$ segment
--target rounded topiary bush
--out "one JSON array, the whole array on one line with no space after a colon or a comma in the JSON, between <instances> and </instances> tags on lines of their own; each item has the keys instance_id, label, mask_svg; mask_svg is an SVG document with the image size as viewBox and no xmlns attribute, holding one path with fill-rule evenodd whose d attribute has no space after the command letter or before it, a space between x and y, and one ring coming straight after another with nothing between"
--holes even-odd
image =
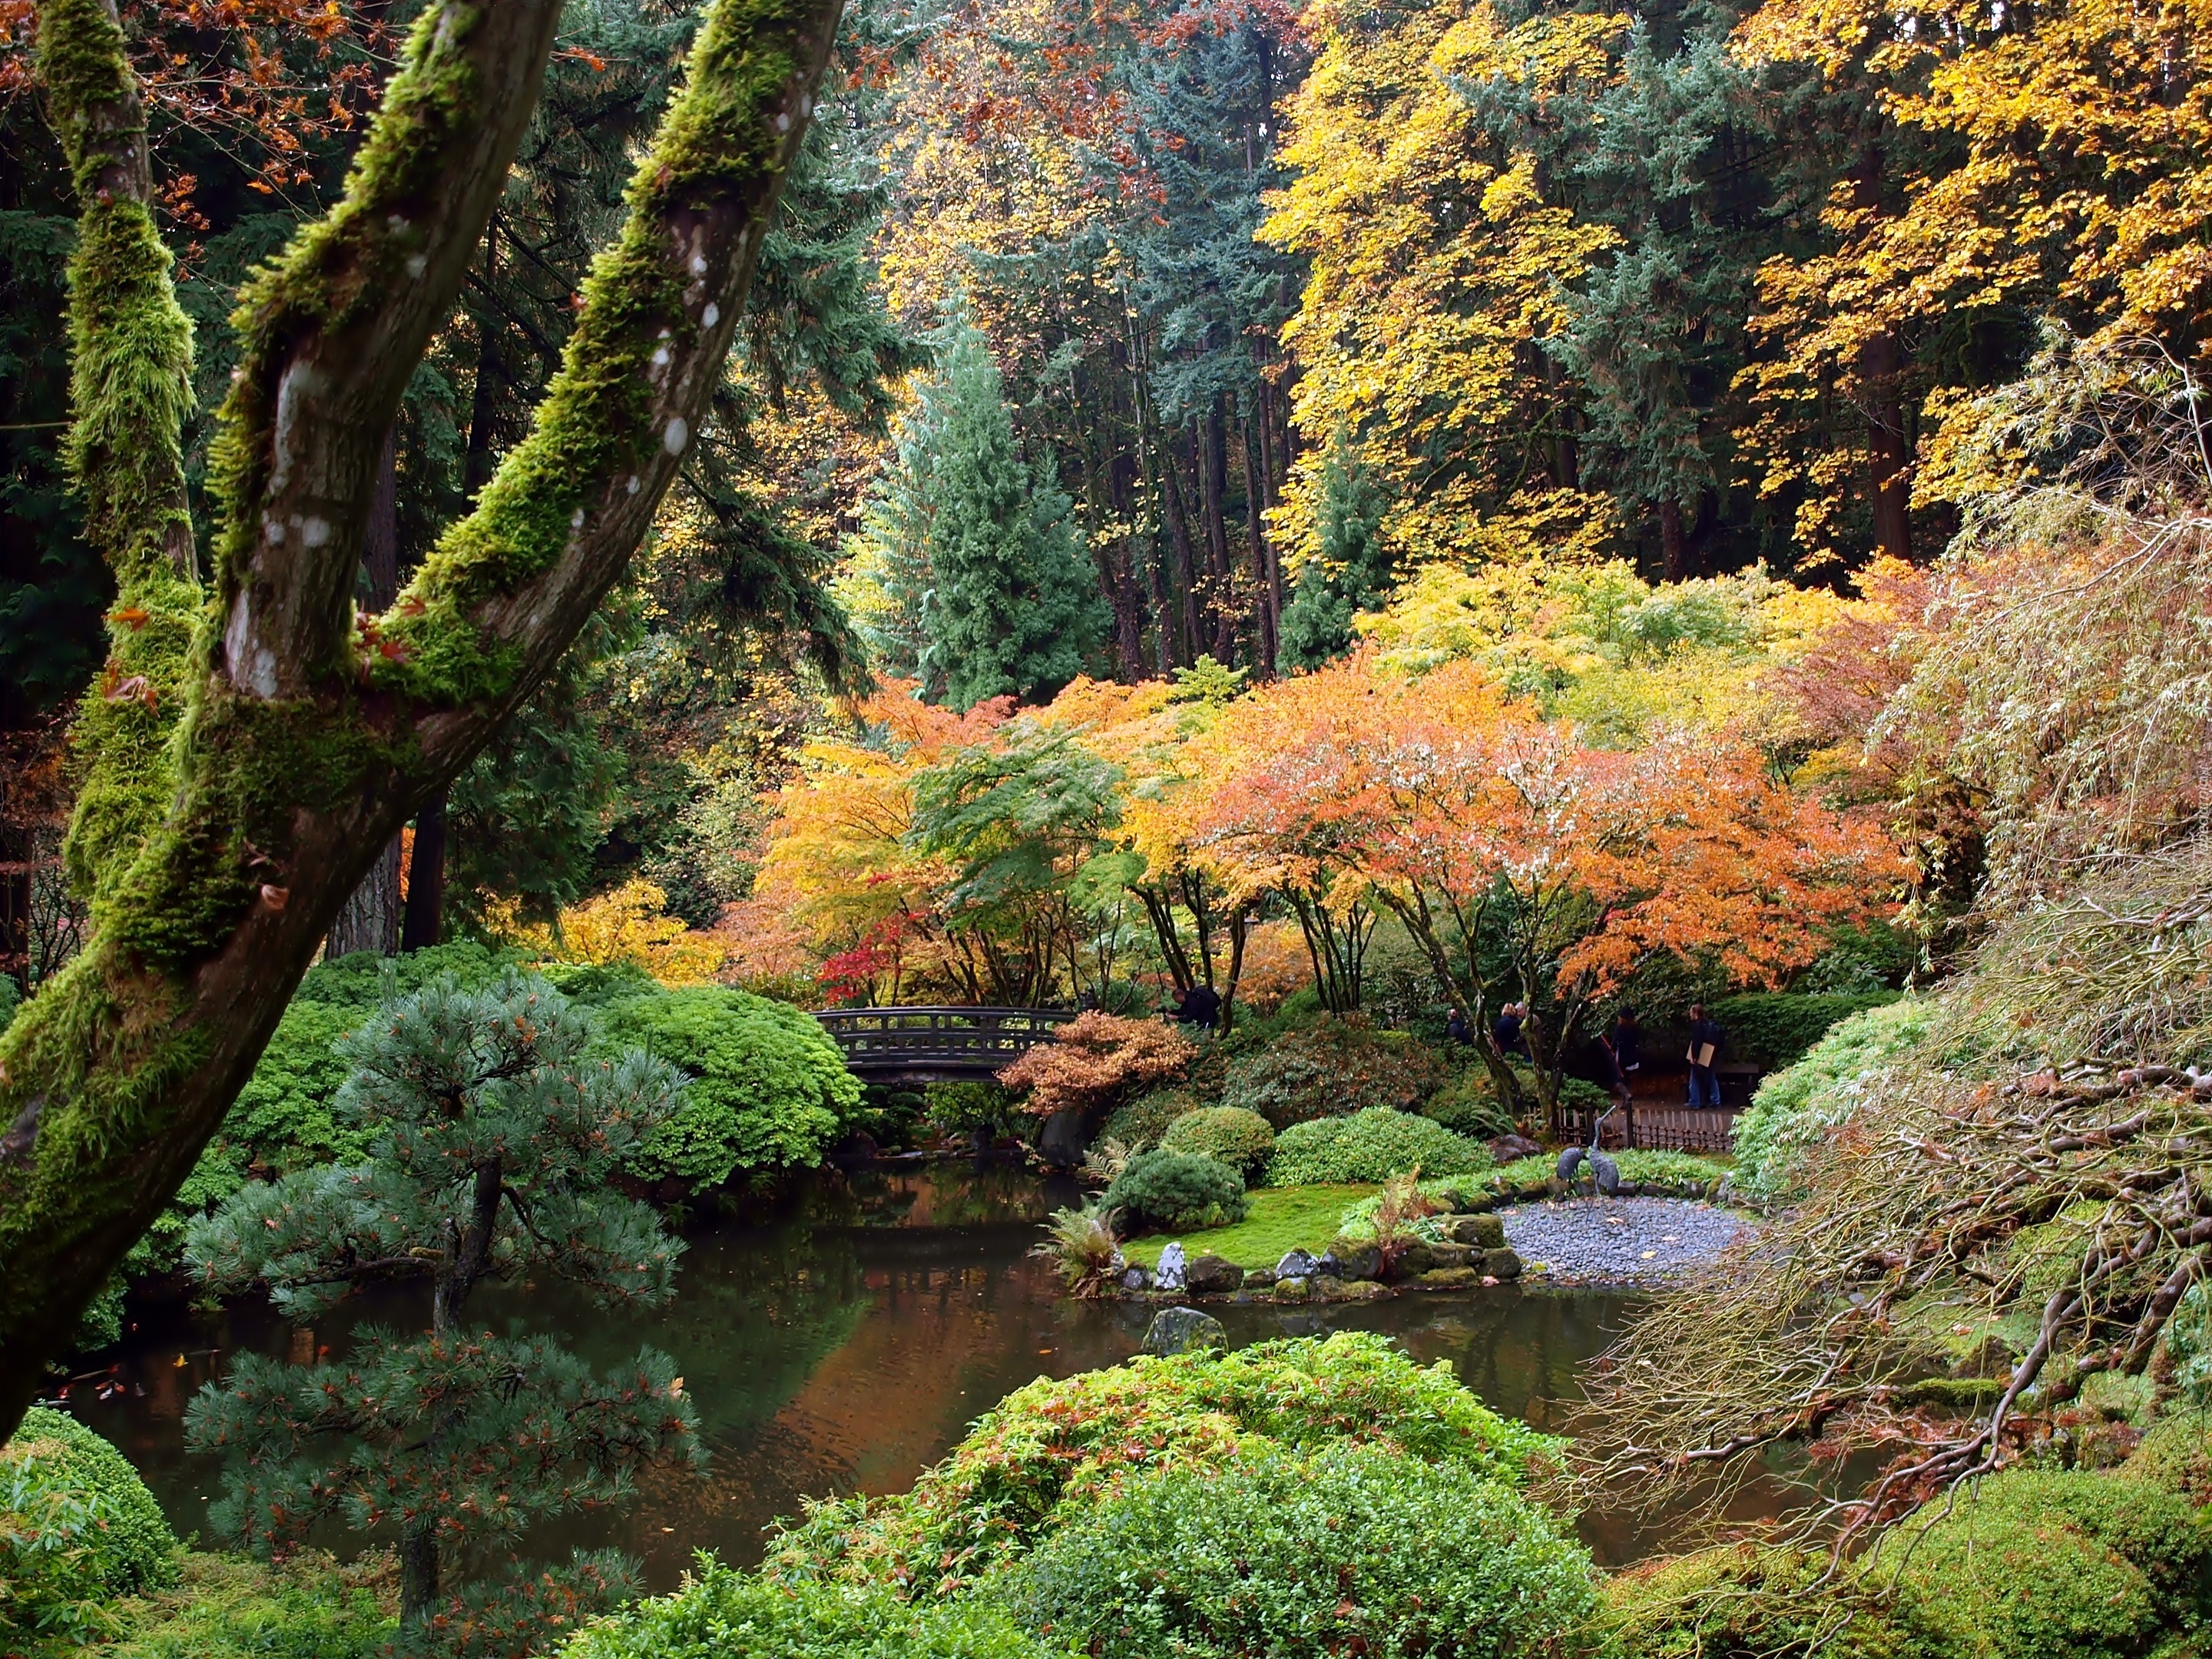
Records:
<instances>
[{"instance_id":1,"label":"rounded topiary bush","mask_svg":"<svg viewBox=\"0 0 2212 1659\"><path fill-rule=\"evenodd\" d=\"M1162 1230L1197 1231L1227 1225L1243 1219L1248 1208L1244 1180L1237 1169L1210 1158L1162 1148L1134 1156L1105 1192L1103 1207L1120 1213L1126 1232Z\"/></svg>"},{"instance_id":2,"label":"rounded topiary bush","mask_svg":"<svg viewBox=\"0 0 2212 1659\"><path fill-rule=\"evenodd\" d=\"M1279 1134L1267 1171L1267 1184L1276 1186L1379 1182L1417 1169L1425 1176L1474 1175L1491 1167L1488 1150L1425 1117L1372 1107L1346 1118L1325 1119L1294 1125Z\"/></svg>"},{"instance_id":3,"label":"rounded topiary bush","mask_svg":"<svg viewBox=\"0 0 2212 1659\"><path fill-rule=\"evenodd\" d=\"M1164 1149L1210 1158L1236 1168L1249 1180L1263 1170L1277 1140L1271 1126L1255 1113L1230 1106L1199 1109L1173 1121L1160 1144Z\"/></svg>"},{"instance_id":4,"label":"rounded topiary bush","mask_svg":"<svg viewBox=\"0 0 2212 1659\"><path fill-rule=\"evenodd\" d=\"M1589 1557L1542 1511L1510 1488L1456 1466L1431 1464L1387 1448L1334 1447L1312 1456L1258 1445L1214 1469L1168 1468L1138 1477L1038 1546L1012 1585L1015 1602L1031 1627L1097 1659L1260 1655L1293 1659L1361 1652L1373 1659L1487 1659L1557 1652L1593 1611Z\"/></svg>"},{"instance_id":5,"label":"rounded topiary bush","mask_svg":"<svg viewBox=\"0 0 2212 1659\"><path fill-rule=\"evenodd\" d=\"M0 1636L87 1637L104 1628L100 1608L115 1599L172 1583L176 1577L178 1544L155 1499L133 1468L111 1443L64 1413L33 1407L0 1453Z\"/></svg>"},{"instance_id":6,"label":"rounded topiary bush","mask_svg":"<svg viewBox=\"0 0 2212 1659\"><path fill-rule=\"evenodd\" d=\"M642 1143L632 1167L647 1178L674 1177L696 1187L716 1187L737 1174L763 1178L785 1170L814 1168L860 1111L863 1092L836 1046L814 1018L804 1011L732 988L702 987L657 992L614 1002L601 1013L602 1042L612 1051L640 1047L679 1067L692 1079L683 1107Z\"/></svg>"},{"instance_id":7,"label":"rounded topiary bush","mask_svg":"<svg viewBox=\"0 0 2212 1659\"><path fill-rule=\"evenodd\" d=\"M1098 1141L1117 1140L1134 1152L1146 1151L1160 1146L1167 1132L1176 1121L1202 1109L1203 1103L1188 1089L1174 1087L1152 1090L1115 1109L1106 1118L1099 1131Z\"/></svg>"}]
</instances>

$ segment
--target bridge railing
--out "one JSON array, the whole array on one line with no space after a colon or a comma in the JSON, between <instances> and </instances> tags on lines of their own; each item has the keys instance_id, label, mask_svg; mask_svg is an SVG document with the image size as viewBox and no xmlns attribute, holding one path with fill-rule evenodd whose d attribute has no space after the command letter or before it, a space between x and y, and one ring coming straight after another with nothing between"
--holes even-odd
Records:
<instances>
[{"instance_id":1,"label":"bridge railing","mask_svg":"<svg viewBox=\"0 0 2212 1659\"><path fill-rule=\"evenodd\" d=\"M832 1009L815 1016L841 1048L849 1066L860 1071L896 1068L951 1068L981 1073L995 1071L1039 1043L1050 1040L1056 1027L1075 1018L1073 1011L975 1006L895 1006Z\"/></svg>"}]
</instances>

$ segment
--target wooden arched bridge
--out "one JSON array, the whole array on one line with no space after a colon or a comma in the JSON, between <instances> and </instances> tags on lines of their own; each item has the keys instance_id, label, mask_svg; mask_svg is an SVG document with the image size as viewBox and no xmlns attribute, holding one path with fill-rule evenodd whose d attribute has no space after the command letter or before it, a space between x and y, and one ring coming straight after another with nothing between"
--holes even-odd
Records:
<instances>
[{"instance_id":1,"label":"wooden arched bridge","mask_svg":"<svg viewBox=\"0 0 2212 1659\"><path fill-rule=\"evenodd\" d=\"M984 1006L890 1006L832 1009L816 1016L841 1048L849 1068L866 1083L890 1085L988 1079L1031 1047L1050 1040L1057 1026L1075 1018L1073 1011Z\"/></svg>"}]
</instances>

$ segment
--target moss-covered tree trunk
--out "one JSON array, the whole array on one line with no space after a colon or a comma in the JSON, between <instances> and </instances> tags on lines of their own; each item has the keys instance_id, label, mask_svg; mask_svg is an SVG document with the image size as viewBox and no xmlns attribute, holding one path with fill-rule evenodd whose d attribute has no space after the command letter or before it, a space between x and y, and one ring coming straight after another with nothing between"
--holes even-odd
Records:
<instances>
[{"instance_id":1,"label":"moss-covered tree trunk","mask_svg":"<svg viewBox=\"0 0 2212 1659\"><path fill-rule=\"evenodd\" d=\"M631 183L626 228L594 264L562 366L524 441L386 612L356 617L352 597L380 446L409 376L453 302L532 109L559 13L558 0L436 0L419 20L337 206L241 295L240 368L216 425L214 546L196 558L185 513L178 436L189 404L189 336L153 219L143 112L112 0L43 0L39 44L50 117L70 158L82 216L73 278L73 457L91 538L117 574L110 658L77 727L88 768L69 862L93 902L87 947L27 1005L0 1041L0 1436L10 1430L83 1309L190 1170L246 1077L334 915L399 826L481 747L565 648L638 544L708 408L784 170L795 149L836 24L837 0L715 0L692 53L689 79Z\"/></svg>"}]
</instances>

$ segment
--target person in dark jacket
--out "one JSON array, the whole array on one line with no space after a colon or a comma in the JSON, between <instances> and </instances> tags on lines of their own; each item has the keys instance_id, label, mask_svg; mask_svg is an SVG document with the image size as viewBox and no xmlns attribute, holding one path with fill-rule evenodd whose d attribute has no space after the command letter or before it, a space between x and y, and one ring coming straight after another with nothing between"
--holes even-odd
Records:
<instances>
[{"instance_id":1,"label":"person in dark jacket","mask_svg":"<svg viewBox=\"0 0 2212 1659\"><path fill-rule=\"evenodd\" d=\"M1692 1005L1688 1052L1686 1056L1689 1068L1688 1105L1692 1108L1719 1109L1722 1103L1716 1064L1726 1043L1725 1030L1709 1018L1703 1004Z\"/></svg>"},{"instance_id":2,"label":"person in dark jacket","mask_svg":"<svg viewBox=\"0 0 2212 1659\"><path fill-rule=\"evenodd\" d=\"M1607 1032L1601 1040L1607 1054L1613 1071L1612 1092L1620 1103L1626 1106L1632 1099L1632 1080L1640 1068L1640 1048L1641 1031L1634 1007L1625 1006L1617 1012Z\"/></svg>"},{"instance_id":3,"label":"person in dark jacket","mask_svg":"<svg viewBox=\"0 0 2212 1659\"><path fill-rule=\"evenodd\" d=\"M1220 996L1209 986L1197 982L1184 992L1176 1011L1175 1017L1179 1024L1210 1031L1218 1026L1221 1006Z\"/></svg>"},{"instance_id":4,"label":"person in dark jacket","mask_svg":"<svg viewBox=\"0 0 2212 1659\"><path fill-rule=\"evenodd\" d=\"M1450 1009L1445 1026L1445 1035L1449 1042L1460 1046L1470 1044L1473 1041L1472 1031L1462 1009L1455 1006Z\"/></svg>"},{"instance_id":5,"label":"person in dark jacket","mask_svg":"<svg viewBox=\"0 0 2212 1659\"><path fill-rule=\"evenodd\" d=\"M1527 1012L1526 1004L1507 1003L1501 1010L1493 1024L1493 1036L1500 1053L1508 1055L1525 1054L1522 1029Z\"/></svg>"}]
</instances>

